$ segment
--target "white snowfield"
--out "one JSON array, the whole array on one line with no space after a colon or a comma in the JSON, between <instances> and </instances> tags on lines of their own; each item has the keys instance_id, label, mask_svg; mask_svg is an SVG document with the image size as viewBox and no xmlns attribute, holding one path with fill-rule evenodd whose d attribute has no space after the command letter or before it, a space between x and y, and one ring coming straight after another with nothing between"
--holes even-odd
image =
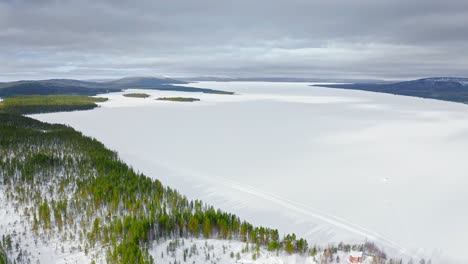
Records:
<instances>
[{"instance_id":1,"label":"white snowfield","mask_svg":"<svg viewBox=\"0 0 468 264\"><path fill-rule=\"evenodd\" d=\"M432 259L432 263L468 263L468 219L467 164L466 157L468 146L468 107L462 104L368 92L312 87L306 83L216 82L201 82L190 86L234 91L237 95L223 95L145 90L128 90L124 93L141 92L152 95L147 99L123 97L121 93L101 95L111 99L96 110L35 115L37 119L53 123L65 123L101 141L108 147L119 152L123 160L150 177L157 178L192 199L200 199L219 208L236 214L254 224L278 228L281 233L294 233L309 240L309 244L322 244L343 242L362 243L367 240L374 241L385 248L388 255ZM162 102L153 99L169 96L199 97L201 102Z\"/></svg>"}]
</instances>

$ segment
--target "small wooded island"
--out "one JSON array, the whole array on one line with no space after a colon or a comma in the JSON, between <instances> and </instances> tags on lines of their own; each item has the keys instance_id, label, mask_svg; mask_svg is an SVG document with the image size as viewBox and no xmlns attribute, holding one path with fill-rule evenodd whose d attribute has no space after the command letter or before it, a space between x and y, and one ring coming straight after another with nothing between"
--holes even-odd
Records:
<instances>
[{"instance_id":1,"label":"small wooded island","mask_svg":"<svg viewBox=\"0 0 468 264\"><path fill-rule=\"evenodd\" d=\"M150 95L143 93L129 93L128 94L124 94L122 95L126 97L137 98L146 98L150 97Z\"/></svg>"},{"instance_id":2,"label":"small wooded island","mask_svg":"<svg viewBox=\"0 0 468 264\"><path fill-rule=\"evenodd\" d=\"M197 98L185 97L161 97L156 99L156 100L167 101L184 102L192 102L199 101L201 100Z\"/></svg>"}]
</instances>

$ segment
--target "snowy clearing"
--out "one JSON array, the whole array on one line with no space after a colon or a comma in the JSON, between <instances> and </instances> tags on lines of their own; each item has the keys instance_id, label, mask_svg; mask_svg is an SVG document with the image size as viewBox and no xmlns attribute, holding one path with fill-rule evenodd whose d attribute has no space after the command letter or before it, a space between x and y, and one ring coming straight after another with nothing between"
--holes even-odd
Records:
<instances>
[{"instance_id":1,"label":"snowy clearing","mask_svg":"<svg viewBox=\"0 0 468 264\"><path fill-rule=\"evenodd\" d=\"M258 249L247 243L236 241L228 241L208 239L208 240L192 238L194 239L182 239L166 241L155 245L153 249L150 253L158 263L168 264L177 263L209 263L213 264L220 263L267 264L281 264L285 263L292 264L310 264L327 263L348 263L349 253L338 251L331 257L327 257L321 252L314 256L294 254L271 252L263 248ZM368 264L372 263L372 257L368 256L363 261L364 264Z\"/></svg>"}]
</instances>

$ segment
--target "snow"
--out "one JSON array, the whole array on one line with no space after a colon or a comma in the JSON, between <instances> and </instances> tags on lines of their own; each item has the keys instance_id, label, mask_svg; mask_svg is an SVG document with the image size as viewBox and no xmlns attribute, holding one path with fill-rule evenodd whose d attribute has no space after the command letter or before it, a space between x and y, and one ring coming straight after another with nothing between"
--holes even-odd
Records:
<instances>
[{"instance_id":1,"label":"snow","mask_svg":"<svg viewBox=\"0 0 468 264\"><path fill-rule=\"evenodd\" d=\"M16 244L19 243L19 249L23 250L23 255L28 256L32 263L62 263L90 263L93 255L98 252L91 250L86 256L82 250L78 250L79 241L71 240L62 241L53 231L46 235L42 236L35 236L32 230L31 226L27 220L21 217L22 208L15 209L15 205L6 199L4 189L0 186L0 236L11 234L12 238L13 251L7 251L9 259L13 261L18 256L19 252L16 248ZM103 260L102 257L97 260Z\"/></svg>"},{"instance_id":2,"label":"snow","mask_svg":"<svg viewBox=\"0 0 468 264\"><path fill-rule=\"evenodd\" d=\"M156 244L150 253L157 263L167 264L176 262L185 263L238 263L251 264L255 263L272 264L281 264L285 263L294 264L317 264L322 256L322 252L313 257L311 256L295 254L290 255L284 252L271 252L261 247L258 251L251 245L237 241L228 241L208 239L192 239L181 239L177 241L178 246L171 248L170 244L176 244L176 240L171 240ZM347 263L349 253L338 251L333 257L333 263ZM371 257L364 259L363 263L368 264L372 263ZM188 253L184 262L184 250ZM339 262L335 262L338 255ZM245 250L248 246L249 250ZM255 253L255 258L252 257Z\"/></svg>"},{"instance_id":3,"label":"snow","mask_svg":"<svg viewBox=\"0 0 468 264\"><path fill-rule=\"evenodd\" d=\"M314 96L273 94L267 93L246 94L224 95L204 93L183 92L171 91L165 91L141 89L127 89L126 91L98 95L95 97L105 97L109 99L108 101L98 104L105 108L126 107L138 107L149 106L153 107L162 106L166 107L171 106L181 107L182 106L188 107L199 106L207 106L221 103L236 102L263 101L269 101L293 103L321 104L355 102L362 100L362 99L344 97L340 96ZM198 101L187 103L159 100L155 100L161 97L194 97L200 99L200 101ZM150 96L146 98L138 98L126 97L122 95L130 93L144 93ZM179 103L176 105L173 103Z\"/></svg>"},{"instance_id":4,"label":"snow","mask_svg":"<svg viewBox=\"0 0 468 264\"><path fill-rule=\"evenodd\" d=\"M363 253L358 251L351 251L349 254L350 256L355 257L357 258L362 257Z\"/></svg>"},{"instance_id":5,"label":"snow","mask_svg":"<svg viewBox=\"0 0 468 264\"><path fill-rule=\"evenodd\" d=\"M284 252L271 252L262 247L257 248L252 244L231 240L204 239L192 238L180 238L164 241L154 241L149 252L155 260L155 263L200 263L239 263L252 264L256 263L271 264L293 263L304 264L318 264L321 258L329 259L323 256L323 251L319 251L316 256L293 254L288 254ZM83 250L78 248L80 242L72 240L61 240L53 230L44 237L34 236L29 221L21 218L20 213L23 208L15 209L15 205L6 199L4 189L0 188L0 195L0 235L12 235L13 249L6 252L10 260L15 260L20 251L16 249L17 242L27 260L23 263L55 263L66 264L89 263L93 260L97 263L106 263L104 249L99 246L85 254ZM332 256L335 263L345 263L349 253L339 251ZM363 263L372 264L372 258L367 258ZM78 232L83 231L78 227Z\"/></svg>"},{"instance_id":6,"label":"snow","mask_svg":"<svg viewBox=\"0 0 468 264\"><path fill-rule=\"evenodd\" d=\"M433 263L468 263L468 256L464 246L468 244L468 214L465 209L468 202L466 150L468 146L468 108L462 104L368 92L312 87L307 83L219 82L201 82L190 86L235 91L236 95L223 95L143 90L129 90L125 92L143 92L152 95L146 99L122 97L122 93L102 95L111 99L96 110L35 115L33 117L43 121L65 123L101 141L110 148L118 151L124 161L149 176L155 178L187 195L191 199L200 199L217 207L234 213L254 224L278 228L281 233L295 233L308 239L310 244L324 244L335 242L362 243L366 240L375 241L386 248L388 254L432 258ZM186 103L153 101L160 96L183 96L201 98L200 102Z\"/></svg>"}]
</instances>

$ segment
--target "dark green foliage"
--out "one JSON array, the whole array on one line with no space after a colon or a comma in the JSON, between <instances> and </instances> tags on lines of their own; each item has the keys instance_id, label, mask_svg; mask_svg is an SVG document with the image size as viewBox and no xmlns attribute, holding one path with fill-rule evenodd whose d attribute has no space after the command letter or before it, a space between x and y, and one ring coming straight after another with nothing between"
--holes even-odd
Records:
<instances>
[{"instance_id":1,"label":"dark green foliage","mask_svg":"<svg viewBox=\"0 0 468 264\"><path fill-rule=\"evenodd\" d=\"M261 227L256 227L240 219L235 215L218 210L199 201L191 201L174 190L164 186L158 181L137 173L119 159L116 153L109 150L101 143L63 125L50 125L25 117L0 113L0 157L6 157L0 160L0 184L5 185L7 198L26 207L29 214L23 216L25 220L30 222L35 233L39 235L51 232L64 235L68 232L76 232L75 226L79 226L83 233L74 235L84 237L82 247L86 249L106 245L108 261L112 263L152 263L148 250L151 243L159 239L195 236L207 238L238 239L248 242L257 247L261 245L277 250L285 249L289 252L307 252L307 243L294 235L288 235L280 242L277 230Z\"/></svg>"},{"instance_id":2,"label":"dark green foliage","mask_svg":"<svg viewBox=\"0 0 468 264\"><path fill-rule=\"evenodd\" d=\"M126 94L122 95L125 97L138 98L146 98L150 96L150 95L143 93L128 93L130 94Z\"/></svg>"},{"instance_id":3,"label":"dark green foliage","mask_svg":"<svg viewBox=\"0 0 468 264\"><path fill-rule=\"evenodd\" d=\"M0 264L8 264L6 253L4 251L2 247L2 245L0 245Z\"/></svg>"},{"instance_id":4,"label":"dark green foliage","mask_svg":"<svg viewBox=\"0 0 468 264\"><path fill-rule=\"evenodd\" d=\"M167 101L184 102L190 102L199 101L201 100L197 98L185 97L161 97L156 99L156 100Z\"/></svg>"},{"instance_id":5,"label":"dark green foliage","mask_svg":"<svg viewBox=\"0 0 468 264\"><path fill-rule=\"evenodd\" d=\"M108 262L113 263L119 263L123 264L132 263L150 264L153 263L148 253L147 249L142 250L137 241L127 240L123 240L112 252L108 254Z\"/></svg>"},{"instance_id":6,"label":"dark green foliage","mask_svg":"<svg viewBox=\"0 0 468 264\"><path fill-rule=\"evenodd\" d=\"M43 203L39 205L38 212L39 210L39 214L38 216L42 225L43 225L44 229L49 229L51 226L51 217L50 210L47 199L45 199Z\"/></svg>"},{"instance_id":7,"label":"dark green foliage","mask_svg":"<svg viewBox=\"0 0 468 264\"><path fill-rule=\"evenodd\" d=\"M121 90L119 89L102 87L104 88L85 87L80 84L69 84L62 82L34 81L17 81L19 82L4 83L0 85L0 97L6 98L15 96L36 95L80 95L93 96L99 94L111 92L116 92Z\"/></svg>"},{"instance_id":8,"label":"dark green foliage","mask_svg":"<svg viewBox=\"0 0 468 264\"><path fill-rule=\"evenodd\" d=\"M41 113L65 111L84 110L88 110L97 107L96 102L103 102L107 100L106 98L101 98L73 95L49 95L47 96L22 96L6 98L4 101L0 102L0 111L16 114L24 114Z\"/></svg>"},{"instance_id":9,"label":"dark green foliage","mask_svg":"<svg viewBox=\"0 0 468 264\"><path fill-rule=\"evenodd\" d=\"M16 115L6 114L0 112L0 126L5 129L0 130L3 133L14 131L18 131L20 129L12 129L15 128L21 128L22 132L29 130L29 129L34 130L54 130L67 129L71 129L66 126L58 124L50 124L33 119L29 118L21 118ZM8 137L9 140L13 140L14 138ZM35 133L34 131L31 132Z\"/></svg>"},{"instance_id":10,"label":"dark green foliage","mask_svg":"<svg viewBox=\"0 0 468 264\"><path fill-rule=\"evenodd\" d=\"M310 251L310 255L314 257L315 255L316 257L317 252L317 248L314 246Z\"/></svg>"}]
</instances>

